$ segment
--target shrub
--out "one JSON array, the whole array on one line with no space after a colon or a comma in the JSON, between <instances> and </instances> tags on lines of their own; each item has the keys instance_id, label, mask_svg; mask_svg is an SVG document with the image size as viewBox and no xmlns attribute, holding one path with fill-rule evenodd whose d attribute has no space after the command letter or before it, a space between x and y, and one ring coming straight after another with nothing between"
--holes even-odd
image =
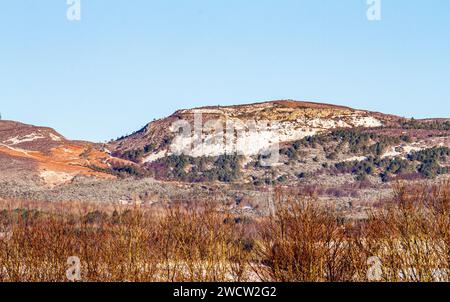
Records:
<instances>
[{"instance_id":1,"label":"shrub","mask_svg":"<svg viewBox=\"0 0 450 302\"><path fill-rule=\"evenodd\" d=\"M335 281L368 281L368 259L376 256L382 266L380 281L448 281L450 182L445 182L438 185L397 185L393 187L395 195L372 209L366 219L347 219L334 208L319 206L313 197L294 198L293 195L278 188L275 192L271 214L250 219L214 207L209 203L192 202L186 205L174 202L161 208L129 207L75 203L32 203L26 209L12 204L1 212L2 222L0 229L0 281L36 281L47 282L66 281L67 258L76 255L81 259L82 281L139 281L214 281L218 282L235 281ZM342 194L332 190L328 193Z\"/></svg>"},{"instance_id":2,"label":"shrub","mask_svg":"<svg viewBox=\"0 0 450 302\"><path fill-rule=\"evenodd\" d=\"M404 129L416 129L435 130L441 130L446 131L450 130L450 121L419 121L412 119L411 120L405 121L400 121L401 127Z\"/></svg>"}]
</instances>

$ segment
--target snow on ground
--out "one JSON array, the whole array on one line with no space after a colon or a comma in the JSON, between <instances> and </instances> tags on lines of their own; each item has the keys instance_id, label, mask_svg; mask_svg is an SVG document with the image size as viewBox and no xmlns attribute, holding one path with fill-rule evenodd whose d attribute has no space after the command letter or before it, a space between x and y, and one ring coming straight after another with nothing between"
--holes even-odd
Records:
<instances>
[{"instance_id":1,"label":"snow on ground","mask_svg":"<svg viewBox=\"0 0 450 302\"><path fill-rule=\"evenodd\" d=\"M62 140L61 137L58 136L52 133L49 133L49 137L54 141L58 141L57 142Z\"/></svg>"},{"instance_id":2,"label":"snow on ground","mask_svg":"<svg viewBox=\"0 0 450 302\"><path fill-rule=\"evenodd\" d=\"M252 157L248 156L244 156L244 157L241 163L241 167L244 168L250 163L253 161Z\"/></svg>"},{"instance_id":3,"label":"snow on ground","mask_svg":"<svg viewBox=\"0 0 450 302\"><path fill-rule=\"evenodd\" d=\"M9 139L3 142L9 145L14 145L21 144L21 143L34 141L38 139L44 139L45 137L37 133L33 133L20 137L17 136Z\"/></svg>"},{"instance_id":4,"label":"snow on ground","mask_svg":"<svg viewBox=\"0 0 450 302\"><path fill-rule=\"evenodd\" d=\"M62 148L61 150L65 153L77 154L79 153L75 150L73 150L66 148Z\"/></svg>"},{"instance_id":5,"label":"snow on ground","mask_svg":"<svg viewBox=\"0 0 450 302\"><path fill-rule=\"evenodd\" d=\"M425 149L426 148L416 146L408 145L404 146L403 147L404 151L408 154L414 151L420 151Z\"/></svg>"},{"instance_id":6,"label":"snow on ground","mask_svg":"<svg viewBox=\"0 0 450 302\"><path fill-rule=\"evenodd\" d=\"M252 120L246 121L228 117L218 121L222 127L218 127L217 132L208 128L208 132L203 131L201 138L194 139L196 134L187 136L177 135L170 146L170 152L162 151L150 155L145 158L143 162L151 162L171 154L183 154L194 157L211 156L209 157L219 156L225 154L234 154L243 155L248 157L260 154L264 151L269 151L271 147L283 142L294 141L299 140L308 136L312 136L329 129L343 127L345 128L358 126L371 127L376 127L381 125L380 121L372 117L356 114L351 116L346 116L347 119L338 117L324 118L314 118L302 123L301 121L281 121L277 122L257 121ZM209 109L200 109L193 113L217 113L221 110ZM229 127L229 123L233 125L234 133L226 131ZM223 127L225 131L221 131ZM169 129L172 131L176 129Z\"/></svg>"},{"instance_id":7,"label":"snow on ground","mask_svg":"<svg viewBox=\"0 0 450 302\"><path fill-rule=\"evenodd\" d=\"M312 127L313 128L319 128L328 129L340 127L349 127L351 126L342 120L326 119L321 118L317 118L311 120L307 122L308 126Z\"/></svg>"},{"instance_id":8,"label":"snow on ground","mask_svg":"<svg viewBox=\"0 0 450 302\"><path fill-rule=\"evenodd\" d=\"M23 153L25 155L30 156L29 151L17 148L12 147L4 144L0 144L0 146L1 146L16 152Z\"/></svg>"},{"instance_id":9,"label":"snow on ground","mask_svg":"<svg viewBox=\"0 0 450 302\"><path fill-rule=\"evenodd\" d=\"M360 161L363 161L367 159L367 157L363 156L356 156L348 158L344 160L342 161L344 162Z\"/></svg>"},{"instance_id":10,"label":"snow on ground","mask_svg":"<svg viewBox=\"0 0 450 302\"><path fill-rule=\"evenodd\" d=\"M352 116L352 121L350 122L354 125L352 126L361 127L378 127L382 126L382 122L377 119L373 117L369 116L362 116L354 115L356 116Z\"/></svg>"},{"instance_id":11,"label":"snow on ground","mask_svg":"<svg viewBox=\"0 0 450 302\"><path fill-rule=\"evenodd\" d=\"M373 117L367 116L355 115L349 116L349 120L346 121L345 117L340 117L338 116L334 118L318 118L312 119L307 122L308 126L315 128L319 128L328 129L337 128L360 127L377 127L382 126L382 122Z\"/></svg>"},{"instance_id":12,"label":"snow on ground","mask_svg":"<svg viewBox=\"0 0 450 302\"><path fill-rule=\"evenodd\" d=\"M65 183L73 179L73 175L66 173L62 172L48 171L43 171L40 173L40 177L44 180L47 185L54 186L56 185Z\"/></svg>"},{"instance_id":13,"label":"snow on ground","mask_svg":"<svg viewBox=\"0 0 450 302\"><path fill-rule=\"evenodd\" d=\"M384 158L390 157L394 157L398 156L402 154L401 152L397 151L396 150L397 147L391 147L389 150L384 153L381 157Z\"/></svg>"},{"instance_id":14,"label":"snow on ground","mask_svg":"<svg viewBox=\"0 0 450 302\"><path fill-rule=\"evenodd\" d=\"M395 157L400 156L404 157L412 152L424 150L427 147L420 147L418 144L420 143L415 143L411 144L405 144L398 146L396 146L392 147L381 156L382 158Z\"/></svg>"},{"instance_id":15,"label":"snow on ground","mask_svg":"<svg viewBox=\"0 0 450 302\"><path fill-rule=\"evenodd\" d=\"M148 156L144 158L143 162L146 163L153 162L161 158L163 158L171 154L164 150L157 153L151 154Z\"/></svg>"},{"instance_id":16,"label":"snow on ground","mask_svg":"<svg viewBox=\"0 0 450 302\"><path fill-rule=\"evenodd\" d=\"M235 120L234 133L224 132L226 133L203 133L202 138L196 145L193 136L176 136L171 146L172 153L189 155L193 157L210 156L219 156L225 154L235 154L249 156L260 154L261 151L281 142L297 140L316 134L319 129L304 128L298 127L297 123L287 122L269 124L263 123L256 123L250 130L241 121ZM166 154L160 152L150 156L145 159L146 162L152 161L165 156Z\"/></svg>"},{"instance_id":17,"label":"snow on ground","mask_svg":"<svg viewBox=\"0 0 450 302\"><path fill-rule=\"evenodd\" d=\"M195 144L192 136L177 136L171 146L172 152L177 154L182 153L193 157L210 156L218 156L224 154L236 154L250 156L260 154L262 150L266 150L271 146L282 142L299 140L308 136L312 136L321 132L325 129L330 129L338 127L349 127L353 126L341 121L337 121L333 119L313 119L305 125L300 125L296 122L287 121L275 123L257 123L252 129L238 120L230 120L235 123L235 134L223 133L203 133L203 143ZM369 125L373 126L381 124L378 121L369 117L360 117L353 122L359 125ZM156 158L164 157L160 152ZM151 161L151 157L147 157L146 161Z\"/></svg>"}]
</instances>

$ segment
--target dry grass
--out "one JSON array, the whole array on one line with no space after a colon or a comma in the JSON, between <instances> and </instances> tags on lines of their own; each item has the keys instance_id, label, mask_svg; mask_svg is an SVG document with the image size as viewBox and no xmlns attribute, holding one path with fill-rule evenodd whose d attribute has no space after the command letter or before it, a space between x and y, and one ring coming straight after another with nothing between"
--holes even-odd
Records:
<instances>
[{"instance_id":1,"label":"dry grass","mask_svg":"<svg viewBox=\"0 0 450 302\"><path fill-rule=\"evenodd\" d=\"M83 281L368 281L369 257L378 257L382 265L380 281L419 281L448 280L449 254L449 182L434 186L415 188L397 185L395 198L370 214L370 219L363 221L344 221L334 209L319 207L311 200L291 200L280 191L276 192L275 212L272 216L255 218L238 217L218 211L207 204L186 205L176 204L160 210L138 207L120 207L79 203L7 203L0 210L0 281L66 281L67 259L76 255L81 261L81 276Z\"/></svg>"}]
</instances>

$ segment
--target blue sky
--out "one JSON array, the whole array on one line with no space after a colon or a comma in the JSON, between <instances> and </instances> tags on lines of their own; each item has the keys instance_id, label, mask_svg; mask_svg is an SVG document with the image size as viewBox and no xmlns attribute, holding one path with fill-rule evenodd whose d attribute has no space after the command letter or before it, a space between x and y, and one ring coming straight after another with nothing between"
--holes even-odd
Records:
<instances>
[{"instance_id":1,"label":"blue sky","mask_svg":"<svg viewBox=\"0 0 450 302\"><path fill-rule=\"evenodd\" d=\"M382 21L370 22L366 19L367 0L170 0L81 0L81 22L71 22L66 19L67 0L7 0L0 5L0 111L6 119L53 127L68 138L98 141L108 140L136 130L151 120L169 115L178 109L204 105L235 104L285 98L334 103L410 117L450 117L450 0L382 0Z\"/></svg>"}]
</instances>

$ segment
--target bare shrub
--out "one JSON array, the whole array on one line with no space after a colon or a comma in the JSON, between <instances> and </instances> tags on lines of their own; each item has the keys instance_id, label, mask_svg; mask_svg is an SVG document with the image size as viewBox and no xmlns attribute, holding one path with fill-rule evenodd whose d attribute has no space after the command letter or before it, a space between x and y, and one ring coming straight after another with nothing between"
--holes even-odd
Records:
<instances>
[{"instance_id":1,"label":"bare shrub","mask_svg":"<svg viewBox=\"0 0 450 302\"><path fill-rule=\"evenodd\" d=\"M359 256L354 251L352 238L345 232L345 225L341 224L331 209L320 208L314 205L314 200L306 200L297 201L284 198L282 194L278 191L276 201L276 209L275 214L261 224L261 236L255 252L255 270L262 280L269 281L351 281L353 277L354 266L359 264Z\"/></svg>"},{"instance_id":2,"label":"bare shrub","mask_svg":"<svg viewBox=\"0 0 450 302\"><path fill-rule=\"evenodd\" d=\"M378 281L448 281L449 253L449 181L438 185L395 185L395 198L372 209L368 219L344 219L336 209L318 205L314 195L298 198L279 189L275 191L275 205L271 215L245 217L217 209L207 202L175 203L159 207L103 205L76 202L68 203L4 202L0 205L0 281L66 281L67 259L75 255L81 260L81 281L373 281L368 276L369 258L378 257L382 268Z\"/></svg>"},{"instance_id":3,"label":"bare shrub","mask_svg":"<svg viewBox=\"0 0 450 302\"><path fill-rule=\"evenodd\" d=\"M382 280L389 281L441 281L448 280L450 227L449 222L449 208L450 196L449 181L441 185L423 186L413 186L397 184L395 190L395 198L380 211L373 212L364 227L364 237L360 238L362 242L363 250L367 257L374 256L380 259L383 269Z\"/></svg>"}]
</instances>

